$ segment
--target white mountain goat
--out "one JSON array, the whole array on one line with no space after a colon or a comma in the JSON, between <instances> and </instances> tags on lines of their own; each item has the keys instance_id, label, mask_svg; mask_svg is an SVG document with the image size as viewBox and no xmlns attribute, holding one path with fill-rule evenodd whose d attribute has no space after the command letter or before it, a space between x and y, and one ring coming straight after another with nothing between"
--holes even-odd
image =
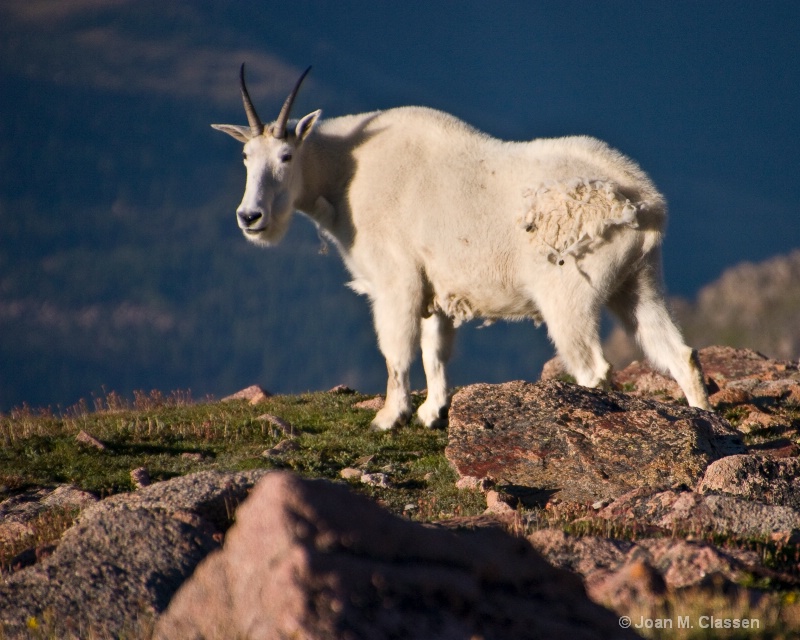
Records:
<instances>
[{"instance_id":1,"label":"white mountain goat","mask_svg":"<svg viewBox=\"0 0 800 640\"><path fill-rule=\"evenodd\" d=\"M266 127L258 117L245 85L242 64L241 90L249 126L211 125L244 143L244 163L247 169L245 194L237 210L238 224L247 239L268 247L282 240L295 209L309 216L337 247L354 279L350 287L370 298L379 345L389 368L386 402L373 421L373 429L387 430L410 419L409 369L420 342L428 393L417 414L424 426L439 426L446 420L449 398L445 370L456 328L462 321L530 318L545 323L563 363L581 386L608 385L611 367L603 356L599 335L600 308L605 303L636 338L653 364L672 373L692 407L710 408L696 352L686 346L664 303L660 248L666 220L666 202L643 171L634 162L595 138L583 137L506 142L493 139L448 114L426 108L405 107L321 121L319 110L289 123L290 110L307 69L287 99L276 121Z\"/></svg>"}]
</instances>

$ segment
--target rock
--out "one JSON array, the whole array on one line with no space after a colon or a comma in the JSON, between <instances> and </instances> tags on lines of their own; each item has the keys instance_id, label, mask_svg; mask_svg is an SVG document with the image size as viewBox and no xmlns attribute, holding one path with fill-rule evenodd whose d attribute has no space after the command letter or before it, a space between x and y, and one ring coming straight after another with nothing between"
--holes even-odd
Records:
<instances>
[{"instance_id":1,"label":"rock","mask_svg":"<svg viewBox=\"0 0 800 640\"><path fill-rule=\"evenodd\" d=\"M474 476L462 476L456 483L456 488L470 490L479 490L484 493L486 493L495 487L495 483L492 478L486 477L482 478L478 478Z\"/></svg>"},{"instance_id":2,"label":"rock","mask_svg":"<svg viewBox=\"0 0 800 640\"><path fill-rule=\"evenodd\" d=\"M297 430L290 424L281 418L271 414L262 414L255 419L259 421L268 423L273 427L277 429L289 438L295 437L297 434Z\"/></svg>"},{"instance_id":3,"label":"rock","mask_svg":"<svg viewBox=\"0 0 800 640\"><path fill-rule=\"evenodd\" d=\"M677 400L684 397L682 391L676 381L667 375L652 368L645 362L635 361L622 370L614 373L613 378L615 385L637 396L652 396Z\"/></svg>"},{"instance_id":4,"label":"rock","mask_svg":"<svg viewBox=\"0 0 800 640\"><path fill-rule=\"evenodd\" d=\"M555 380L560 379L569 374L568 373L563 362L559 356L555 356L546 362L543 366L540 376L540 380Z\"/></svg>"},{"instance_id":5,"label":"rock","mask_svg":"<svg viewBox=\"0 0 800 640\"><path fill-rule=\"evenodd\" d=\"M751 405L749 411L746 416L742 419L737 428L740 432L747 433L760 430L771 429L777 427L787 427L786 423L787 421L778 416L764 412Z\"/></svg>"},{"instance_id":6,"label":"rock","mask_svg":"<svg viewBox=\"0 0 800 640\"><path fill-rule=\"evenodd\" d=\"M244 500L255 483L269 471L261 469L244 472L230 473L215 471L206 471L195 473L154 484L134 493L117 494L104 500L93 509L88 509L81 514L81 520L93 517L97 514L113 509L120 505L140 505L148 509L159 509L178 513L191 512L206 520L217 529L223 531L227 529L237 505Z\"/></svg>"},{"instance_id":7,"label":"rock","mask_svg":"<svg viewBox=\"0 0 800 640\"><path fill-rule=\"evenodd\" d=\"M700 494L691 491L659 490L644 487L622 496L597 513L598 517L623 523L633 524L637 527L656 527L670 533L715 533L747 539L775 536L792 540L800 531L800 513L787 506L769 505L729 496Z\"/></svg>"},{"instance_id":8,"label":"rock","mask_svg":"<svg viewBox=\"0 0 800 640\"><path fill-rule=\"evenodd\" d=\"M591 504L600 500L613 499L639 486L694 486L710 462L725 456L746 451L739 435L725 420L710 412L634 398L622 393L590 389L557 381L535 383L513 382L497 385L480 384L467 387L455 394L450 411L449 439L445 454L460 476L493 477L499 483L548 490L558 499Z\"/></svg>"},{"instance_id":9,"label":"rock","mask_svg":"<svg viewBox=\"0 0 800 640\"><path fill-rule=\"evenodd\" d=\"M205 472L151 485L131 494L115 495L84 510L77 523L64 534L54 551L40 562L17 572L0 583L0 616L5 637L27 637L28 619L34 618L45 637L143 637L148 635L154 617L166 608L173 594L202 558L219 546L219 534L227 528L236 505L264 472L252 471L233 474Z\"/></svg>"},{"instance_id":10,"label":"rock","mask_svg":"<svg viewBox=\"0 0 800 640\"><path fill-rule=\"evenodd\" d=\"M267 400L271 395L269 392L257 385L251 385L251 386L223 398L221 402L244 400L253 405L259 404Z\"/></svg>"},{"instance_id":11,"label":"rock","mask_svg":"<svg viewBox=\"0 0 800 640\"><path fill-rule=\"evenodd\" d=\"M728 385L732 380L750 379L757 378L762 380L786 377L787 372L797 372L797 364L773 360L755 351L748 349L740 349L722 346L712 346L699 350L699 356L705 374L711 376L721 388Z\"/></svg>"},{"instance_id":12,"label":"rock","mask_svg":"<svg viewBox=\"0 0 800 640\"><path fill-rule=\"evenodd\" d=\"M761 564L761 560L758 552L729 548L722 549L706 542L690 541L674 538L652 538L637 541L636 546L646 550L649 555L649 561L660 573L667 587L672 590L703 585L709 575L721 575L730 583L740 582L749 574L765 575L769 573Z\"/></svg>"},{"instance_id":13,"label":"rock","mask_svg":"<svg viewBox=\"0 0 800 640\"><path fill-rule=\"evenodd\" d=\"M0 541L3 537L3 527L12 524L18 524L24 528L26 523L48 510L55 509L84 509L97 502L97 498L90 493L83 491L72 485L61 485L57 487L42 487L25 491L0 502Z\"/></svg>"},{"instance_id":14,"label":"rock","mask_svg":"<svg viewBox=\"0 0 800 640\"><path fill-rule=\"evenodd\" d=\"M616 570L607 574L602 578L594 581L587 590L590 596L595 602L602 603L618 611L632 612L636 606L644 602L651 603L659 602L665 596L666 586L661 575L648 561L647 555L640 552L640 548L635 548L628 555L624 564Z\"/></svg>"},{"instance_id":15,"label":"rock","mask_svg":"<svg viewBox=\"0 0 800 640\"><path fill-rule=\"evenodd\" d=\"M718 410L739 405L751 403L754 399L748 392L742 389L729 388L725 388L709 396L709 402L714 409Z\"/></svg>"},{"instance_id":16,"label":"rock","mask_svg":"<svg viewBox=\"0 0 800 640\"><path fill-rule=\"evenodd\" d=\"M787 402L796 407L800 405L800 385L797 380L792 380L792 384L787 386L787 393L781 399Z\"/></svg>"},{"instance_id":17,"label":"rock","mask_svg":"<svg viewBox=\"0 0 800 640\"><path fill-rule=\"evenodd\" d=\"M34 535L34 531L30 523L47 512L56 510L67 511L76 511L84 509L97 502L97 498L90 493L83 491L72 485L62 485L55 487L41 487L24 491L0 502L0 546L14 546L22 537ZM12 562L9 566L14 567L16 563Z\"/></svg>"},{"instance_id":18,"label":"rock","mask_svg":"<svg viewBox=\"0 0 800 640\"><path fill-rule=\"evenodd\" d=\"M328 393L334 394L347 395L351 395L356 393L356 391L350 387L344 384L339 384L329 390L328 389Z\"/></svg>"},{"instance_id":19,"label":"rock","mask_svg":"<svg viewBox=\"0 0 800 640\"><path fill-rule=\"evenodd\" d=\"M90 506L97 502L97 498L93 494L79 489L72 485L62 485L57 487L46 495L41 498L41 504L48 508L70 508L72 507L85 508Z\"/></svg>"},{"instance_id":20,"label":"rock","mask_svg":"<svg viewBox=\"0 0 800 640\"><path fill-rule=\"evenodd\" d=\"M513 516L515 512L514 507L510 504L513 500L512 496L493 490L489 490L486 494L486 499L487 505L486 514L492 514L503 517Z\"/></svg>"},{"instance_id":21,"label":"rock","mask_svg":"<svg viewBox=\"0 0 800 640\"><path fill-rule=\"evenodd\" d=\"M362 473L359 480L364 484L385 488L387 488L391 486L389 482L388 477L385 473L376 472L374 473Z\"/></svg>"},{"instance_id":22,"label":"rock","mask_svg":"<svg viewBox=\"0 0 800 640\"><path fill-rule=\"evenodd\" d=\"M730 456L714 462L707 468L703 477L697 486L698 493L720 493L739 497L748 500L753 500L772 505L784 505L800 511L800 461L797 457L781 458L772 458L754 454Z\"/></svg>"},{"instance_id":23,"label":"rock","mask_svg":"<svg viewBox=\"0 0 800 640\"><path fill-rule=\"evenodd\" d=\"M106 448L106 446L96 438L85 431L81 429L76 436L76 441L96 449L103 452Z\"/></svg>"},{"instance_id":24,"label":"rock","mask_svg":"<svg viewBox=\"0 0 800 640\"><path fill-rule=\"evenodd\" d=\"M346 480L357 480L361 478L364 472L360 469L352 468L348 467L340 470L340 477Z\"/></svg>"},{"instance_id":25,"label":"rock","mask_svg":"<svg viewBox=\"0 0 800 640\"><path fill-rule=\"evenodd\" d=\"M0 545L6 546L6 545L10 546L15 542L26 536L33 534L33 530L26 522L16 521L2 521L0 524Z\"/></svg>"},{"instance_id":26,"label":"rock","mask_svg":"<svg viewBox=\"0 0 800 640\"><path fill-rule=\"evenodd\" d=\"M382 396L376 396L376 397L356 403L352 406L358 409L378 411L384 406L385 402L385 398Z\"/></svg>"},{"instance_id":27,"label":"rock","mask_svg":"<svg viewBox=\"0 0 800 640\"><path fill-rule=\"evenodd\" d=\"M223 549L210 555L178 592L164 615L157 621L154 639L247 637L252 640L291 637L314 639L411 637L416 638L632 638L637 636L618 626L617 616L589 601L577 577L550 566L526 542L495 529L460 532L425 526L390 514L366 498L352 493L343 486L317 480L306 480L284 473L269 473L238 512Z\"/></svg>"},{"instance_id":28,"label":"rock","mask_svg":"<svg viewBox=\"0 0 800 640\"><path fill-rule=\"evenodd\" d=\"M263 456L267 457L276 456L289 452L299 450L300 446L295 438L288 438L281 441L271 448L263 452Z\"/></svg>"},{"instance_id":29,"label":"rock","mask_svg":"<svg viewBox=\"0 0 800 640\"><path fill-rule=\"evenodd\" d=\"M656 600L664 595L664 589L673 591L686 588L703 586L710 575L720 576L728 583L739 582L750 574L771 578L772 572L763 566L758 552L729 548L721 549L707 542L688 541L671 537L647 538L631 541L588 536L576 537L557 529L543 529L528 536L529 541L552 565L575 572L584 579L589 596L598 603L624 610L631 610L630 603L624 603L625 595L637 592L646 599Z\"/></svg>"},{"instance_id":30,"label":"rock","mask_svg":"<svg viewBox=\"0 0 800 640\"><path fill-rule=\"evenodd\" d=\"M774 440L770 442L765 442L761 444L754 444L749 447L753 451L757 451L765 456L773 459L788 458L795 458L800 456L800 445L793 442L789 442L784 439L779 440Z\"/></svg>"},{"instance_id":31,"label":"rock","mask_svg":"<svg viewBox=\"0 0 800 640\"><path fill-rule=\"evenodd\" d=\"M712 406L718 408L748 403L754 400L770 401L787 400L800 403L800 371L797 363L774 360L752 350L718 346L712 346L700 350L698 354L706 379ZM681 390L672 378L641 362L634 362L613 376L614 383L636 395L655 396L677 399L683 398Z\"/></svg>"},{"instance_id":32,"label":"rock","mask_svg":"<svg viewBox=\"0 0 800 640\"><path fill-rule=\"evenodd\" d=\"M166 608L171 596L200 560L217 546L210 531L194 522L185 522L163 512L130 506L102 514L67 531L53 554L42 562L15 573L0 587L0 609L5 636L18 637L24 633L28 619L33 617L41 625L45 619L52 620L54 627L48 630L51 637L66 637L81 630L93 633L98 637L114 637L148 628L156 613Z\"/></svg>"},{"instance_id":33,"label":"rock","mask_svg":"<svg viewBox=\"0 0 800 640\"><path fill-rule=\"evenodd\" d=\"M791 378L769 380L755 379L734 380L727 385L726 390L739 393L743 396L750 398L757 404L775 404L782 401L788 401L796 404L800 398L800 381Z\"/></svg>"},{"instance_id":34,"label":"rock","mask_svg":"<svg viewBox=\"0 0 800 640\"><path fill-rule=\"evenodd\" d=\"M200 452L184 452L180 454L181 459L187 460L191 462L202 462L206 457L206 455Z\"/></svg>"},{"instance_id":35,"label":"rock","mask_svg":"<svg viewBox=\"0 0 800 640\"><path fill-rule=\"evenodd\" d=\"M140 489L150 485L151 483L149 472L146 467L140 467L132 470L130 473L131 479L133 484L136 489Z\"/></svg>"}]
</instances>

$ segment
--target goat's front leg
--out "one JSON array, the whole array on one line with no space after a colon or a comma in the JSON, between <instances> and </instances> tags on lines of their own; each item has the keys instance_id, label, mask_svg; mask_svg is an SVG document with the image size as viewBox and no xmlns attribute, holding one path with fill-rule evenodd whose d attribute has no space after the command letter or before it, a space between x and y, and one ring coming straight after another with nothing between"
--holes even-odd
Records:
<instances>
[{"instance_id":1,"label":"goat's front leg","mask_svg":"<svg viewBox=\"0 0 800 640\"><path fill-rule=\"evenodd\" d=\"M420 328L420 317L418 311L418 301L412 296L397 295L392 298L387 296L373 300L373 312L379 346L387 362L388 379L385 405L377 414L372 423L372 430L383 431L407 423L412 413L409 372L419 338Z\"/></svg>"},{"instance_id":2,"label":"goat's front leg","mask_svg":"<svg viewBox=\"0 0 800 640\"><path fill-rule=\"evenodd\" d=\"M455 330L452 319L439 312L421 320L421 344L423 364L427 383L427 399L419 408L417 414L423 425L429 428L445 427L447 420L447 414L450 403L446 373L446 365L450 357L455 334Z\"/></svg>"}]
</instances>

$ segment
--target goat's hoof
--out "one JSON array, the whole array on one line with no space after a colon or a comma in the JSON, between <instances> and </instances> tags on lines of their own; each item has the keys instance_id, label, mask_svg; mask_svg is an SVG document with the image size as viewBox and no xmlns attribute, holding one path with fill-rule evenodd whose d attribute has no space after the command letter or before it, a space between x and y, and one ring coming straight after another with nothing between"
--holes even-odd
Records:
<instances>
[{"instance_id":1,"label":"goat's hoof","mask_svg":"<svg viewBox=\"0 0 800 640\"><path fill-rule=\"evenodd\" d=\"M421 404L417 412L417 418L422 425L430 429L443 429L447 427L448 423L448 418L449 406L431 406L426 403Z\"/></svg>"},{"instance_id":2,"label":"goat's hoof","mask_svg":"<svg viewBox=\"0 0 800 640\"><path fill-rule=\"evenodd\" d=\"M422 422L423 426L431 430L446 430L448 426L449 422L448 418L446 417L440 417L433 420L428 423Z\"/></svg>"},{"instance_id":3,"label":"goat's hoof","mask_svg":"<svg viewBox=\"0 0 800 640\"><path fill-rule=\"evenodd\" d=\"M393 425L388 427L382 425L373 421L370 425L369 431L379 433L385 432L391 430Z\"/></svg>"},{"instance_id":4,"label":"goat's hoof","mask_svg":"<svg viewBox=\"0 0 800 640\"><path fill-rule=\"evenodd\" d=\"M384 413L384 410L380 410L373 420L370 427L370 431L377 432L385 432L397 427L403 426L409 422L411 415L410 411L400 413L399 415L395 414Z\"/></svg>"}]
</instances>

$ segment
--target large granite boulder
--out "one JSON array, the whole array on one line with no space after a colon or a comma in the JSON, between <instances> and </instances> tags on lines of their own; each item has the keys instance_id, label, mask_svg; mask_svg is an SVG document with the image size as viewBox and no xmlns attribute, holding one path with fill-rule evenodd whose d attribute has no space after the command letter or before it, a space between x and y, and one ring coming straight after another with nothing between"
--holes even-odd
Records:
<instances>
[{"instance_id":1,"label":"large granite boulder","mask_svg":"<svg viewBox=\"0 0 800 640\"><path fill-rule=\"evenodd\" d=\"M238 473L203 472L156 484L131 494L121 494L97 503L83 511L76 525L66 532L52 554L40 562L12 574L0 584L0 620L3 638L29 637L32 628L44 637L147 637L155 617L165 609L176 590L208 553L217 548L234 510L264 471Z\"/></svg>"},{"instance_id":2,"label":"large granite boulder","mask_svg":"<svg viewBox=\"0 0 800 640\"><path fill-rule=\"evenodd\" d=\"M154 637L160 640L244 638L251 640L294 637L310 639L347 638L487 639L526 638L613 638L636 637L619 626L617 616L589 601L578 577L548 565L528 543L494 528L461 533L423 525L392 515L366 498L327 481L301 479L283 472L267 475L240 509L222 550L210 555L181 589L157 624Z\"/></svg>"},{"instance_id":3,"label":"large granite boulder","mask_svg":"<svg viewBox=\"0 0 800 640\"><path fill-rule=\"evenodd\" d=\"M629 396L624 393L591 389L554 380L539 383L513 382L498 385L478 384L464 388L454 396L450 413L449 440L445 454L461 477L492 478L499 483L539 489L551 497L582 503L613 499L637 487L695 486L710 463L722 457L747 451L739 435L725 420L711 412Z\"/></svg>"},{"instance_id":4,"label":"large granite boulder","mask_svg":"<svg viewBox=\"0 0 800 640\"><path fill-rule=\"evenodd\" d=\"M665 532L679 532L685 535L707 533L743 539L772 539L778 541L800 541L800 512L788 506L768 504L726 495L704 494L691 491L661 490L643 487L625 494L597 512L597 516L614 522L642 527L654 527Z\"/></svg>"},{"instance_id":5,"label":"large granite boulder","mask_svg":"<svg viewBox=\"0 0 800 640\"><path fill-rule=\"evenodd\" d=\"M730 456L714 462L707 468L703 477L698 484L697 491L704 494L717 493L760 502L770 505L783 505L800 511L800 458L795 457L777 458L756 454Z\"/></svg>"}]
</instances>

